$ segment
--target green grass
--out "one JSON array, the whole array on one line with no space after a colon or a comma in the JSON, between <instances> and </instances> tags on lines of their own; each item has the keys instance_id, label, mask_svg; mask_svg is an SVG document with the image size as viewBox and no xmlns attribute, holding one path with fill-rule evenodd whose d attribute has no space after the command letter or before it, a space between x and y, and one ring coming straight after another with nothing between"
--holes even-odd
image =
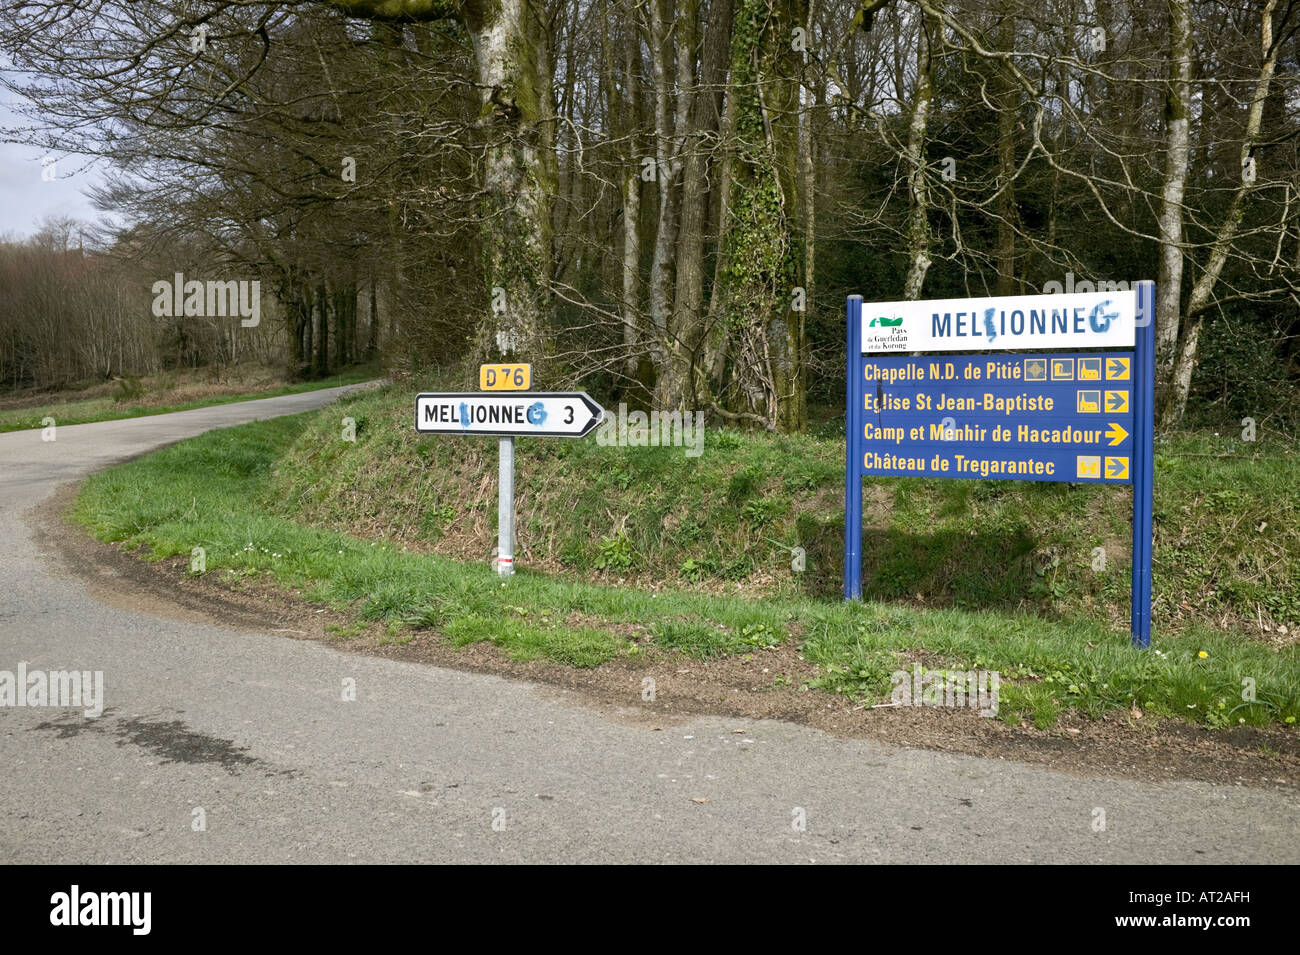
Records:
<instances>
[{"instance_id":1,"label":"green grass","mask_svg":"<svg viewBox=\"0 0 1300 955\"><path fill-rule=\"evenodd\" d=\"M20 408L0 408L0 433L41 428L45 417L53 418L58 426L116 420L175 412L241 401L299 393L357 383L381 377L382 373L378 367L367 365L349 369L337 375L315 381L293 383L270 388L241 390L167 403L164 395L161 404L158 395L148 396L138 383L124 382L116 395L100 395L84 398L60 398Z\"/></svg>"},{"instance_id":2,"label":"green grass","mask_svg":"<svg viewBox=\"0 0 1300 955\"><path fill-rule=\"evenodd\" d=\"M339 484L354 481L351 507L370 516L386 505L360 477L372 473L383 453L407 446L406 414L392 427L377 427L375 395L363 393L321 414L278 419L205 434L90 478L74 511L98 538L146 547L155 560L205 550L206 572L235 578L263 575L362 621L380 623L396 636L413 628L432 628L460 646L488 641L516 659L544 658L574 667L594 667L623 654L634 658L652 647L674 648L691 657L762 653L764 647L794 641L819 673L807 689L871 702L888 696L891 671L906 670L922 651L926 668L993 669L1003 673L1000 718L1050 727L1066 708L1094 715L1135 705L1149 716L1183 719L1211 726L1293 724L1300 713L1300 655L1294 645L1278 649L1191 620L1176 628L1157 627L1153 653L1132 650L1126 634L1097 613L1074 617L993 607L929 609L879 600L850 604L795 592L763 599L594 583L577 574L549 575L522 570L503 582L483 560L467 564L426 552L407 551L395 539L371 540L293 519L283 491L290 483L308 508L315 494L335 501ZM750 502L761 488L779 489L788 480L819 482L831 456L814 453L814 439L719 437L736 455L733 476L712 489ZM673 511L671 469L610 448L613 460L586 475L596 482L618 481L644 467L659 472L661 484L646 483L647 511ZM954 500L928 495L922 482L900 482L898 508L916 520L958 519ZM1273 479L1245 462L1236 462L1235 501L1239 513ZM1009 511L978 482L968 482L964 507L981 507L984 522ZM1076 511L1095 522L1093 495L1077 504L1061 489L1043 497L1059 515ZM790 467L774 473L762 466L761 442L797 450ZM542 469L593 453L570 441L571 450L532 457L527 466ZM413 473L390 478L389 496L426 493ZM358 441L342 442L333 432L341 412L358 419ZM463 447L459 467L481 481L486 449L468 453ZM753 518L710 512L695 523L751 523ZM637 536L632 559L644 560L651 546ZM1255 682L1256 701L1241 700L1246 678ZM693 469L695 459L673 458L672 468ZM557 527L575 521L572 508L557 515ZM774 517L761 523L762 534L778 532ZM1170 514L1193 500L1164 502ZM582 494L570 477L567 494ZM459 511L454 496L440 505Z\"/></svg>"}]
</instances>

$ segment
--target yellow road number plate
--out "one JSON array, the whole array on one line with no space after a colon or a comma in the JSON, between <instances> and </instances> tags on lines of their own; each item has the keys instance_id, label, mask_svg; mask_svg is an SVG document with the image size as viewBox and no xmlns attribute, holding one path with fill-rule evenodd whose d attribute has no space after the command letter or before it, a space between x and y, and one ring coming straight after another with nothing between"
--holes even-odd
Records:
<instances>
[{"instance_id":1,"label":"yellow road number plate","mask_svg":"<svg viewBox=\"0 0 1300 955\"><path fill-rule=\"evenodd\" d=\"M479 386L481 391L517 391L528 390L531 385L531 364L485 364L480 366L480 377Z\"/></svg>"}]
</instances>

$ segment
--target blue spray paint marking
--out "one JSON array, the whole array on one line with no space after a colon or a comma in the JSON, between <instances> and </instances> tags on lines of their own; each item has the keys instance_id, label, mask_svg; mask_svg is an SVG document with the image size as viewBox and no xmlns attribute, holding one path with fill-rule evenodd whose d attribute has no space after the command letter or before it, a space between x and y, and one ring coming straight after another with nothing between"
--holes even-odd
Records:
<instances>
[{"instance_id":1,"label":"blue spray paint marking","mask_svg":"<svg viewBox=\"0 0 1300 955\"><path fill-rule=\"evenodd\" d=\"M1094 332L1103 333L1109 329L1111 322L1119 317L1118 312L1104 312L1105 307L1110 305L1110 300L1105 300L1093 308L1089 320L1090 326Z\"/></svg>"},{"instance_id":2,"label":"blue spray paint marking","mask_svg":"<svg viewBox=\"0 0 1300 955\"><path fill-rule=\"evenodd\" d=\"M989 342L992 342L997 336L994 326L993 318L995 311L992 307L985 310L985 323L986 331Z\"/></svg>"},{"instance_id":3,"label":"blue spray paint marking","mask_svg":"<svg viewBox=\"0 0 1300 955\"><path fill-rule=\"evenodd\" d=\"M547 417L543 402L537 401L528 408L526 415L528 422L533 425L538 426L543 425Z\"/></svg>"},{"instance_id":4,"label":"blue spray paint marking","mask_svg":"<svg viewBox=\"0 0 1300 955\"><path fill-rule=\"evenodd\" d=\"M459 418L462 428L468 428L470 424L468 407L465 402L461 402L459 408Z\"/></svg>"}]
</instances>

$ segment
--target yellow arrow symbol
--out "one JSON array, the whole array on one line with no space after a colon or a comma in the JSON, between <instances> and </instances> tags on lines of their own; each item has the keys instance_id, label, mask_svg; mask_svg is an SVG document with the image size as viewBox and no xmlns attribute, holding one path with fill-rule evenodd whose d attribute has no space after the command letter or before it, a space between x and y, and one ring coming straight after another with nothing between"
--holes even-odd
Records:
<instances>
[{"instance_id":1,"label":"yellow arrow symbol","mask_svg":"<svg viewBox=\"0 0 1300 955\"><path fill-rule=\"evenodd\" d=\"M1116 446L1122 443L1130 434L1117 423L1109 423L1107 435L1110 446Z\"/></svg>"}]
</instances>

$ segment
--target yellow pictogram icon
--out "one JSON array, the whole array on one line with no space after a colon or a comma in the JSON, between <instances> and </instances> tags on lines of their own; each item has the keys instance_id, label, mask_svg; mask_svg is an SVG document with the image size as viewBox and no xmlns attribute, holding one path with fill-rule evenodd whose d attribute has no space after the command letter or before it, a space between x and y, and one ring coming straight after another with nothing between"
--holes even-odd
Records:
<instances>
[{"instance_id":1,"label":"yellow pictogram icon","mask_svg":"<svg viewBox=\"0 0 1300 955\"><path fill-rule=\"evenodd\" d=\"M1101 392L1098 390L1079 390L1077 393L1077 413L1099 413L1101 410Z\"/></svg>"},{"instance_id":2,"label":"yellow pictogram icon","mask_svg":"<svg viewBox=\"0 0 1300 955\"><path fill-rule=\"evenodd\" d=\"M1127 357L1108 357L1106 360L1106 380L1129 380L1130 376L1130 359Z\"/></svg>"},{"instance_id":3,"label":"yellow pictogram icon","mask_svg":"<svg viewBox=\"0 0 1300 955\"><path fill-rule=\"evenodd\" d=\"M1076 456L1076 477L1081 478L1099 478L1101 475L1101 460L1100 456Z\"/></svg>"},{"instance_id":4,"label":"yellow pictogram icon","mask_svg":"<svg viewBox=\"0 0 1300 955\"><path fill-rule=\"evenodd\" d=\"M1023 363L1024 365L1024 379L1027 381L1043 381L1047 380L1047 362L1042 359L1025 359Z\"/></svg>"},{"instance_id":5,"label":"yellow pictogram icon","mask_svg":"<svg viewBox=\"0 0 1300 955\"><path fill-rule=\"evenodd\" d=\"M1067 358L1065 359L1053 359L1051 362L1051 376L1052 380L1074 380L1074 358Z\"/></svg>"},{"instance_id":6,"label":"yellow pictogram icon","mask_svg":"<svg viewBox=\"0 0 1300 955\"><path fill-rule=\"evenodd\" d=\"M1106 471L1105 475L1107 479L1116 480L1121 480L1128 479L1129 475L1129 459L1126 457L1106 457L1105 462Z\"/></svg>"},{"instance_id":7,"label":"yellow pictogram icon","mask_svg":"<svg viewBox=\"0 0 1300 955\"><path fill-rule=\"evenodd\" d=\"M1078 372L1078 379L1082 381L1093 380L1091 381L1101 380L1101 358L1079 358L1077 362Z\"/></svg>"},{"instance_id":8,"label":"yellow pictogram icon","mask_svg":"<svg viewBox=\"0 0 1300 955\"><path fill-rule=\"evenodd\" d=\"M1129 406L1129 391L1111 391L1107 390L1105 394L1106 398L1105 403L1105 409L1107 413L1115 414L1128 412Z\"/></svg>"},{"instance_id":9,"label":"yellow pictogram icon","mask_svg":"<svg viewBox=\"0 0 1300 955\"><path fill-rule=\"evenodd\" d=\"M1108 442L1111 446L1117 446L1129 437L1129 432L1117 423L1110 422L1107 434Z\"/></svg>"}]
</instances>

